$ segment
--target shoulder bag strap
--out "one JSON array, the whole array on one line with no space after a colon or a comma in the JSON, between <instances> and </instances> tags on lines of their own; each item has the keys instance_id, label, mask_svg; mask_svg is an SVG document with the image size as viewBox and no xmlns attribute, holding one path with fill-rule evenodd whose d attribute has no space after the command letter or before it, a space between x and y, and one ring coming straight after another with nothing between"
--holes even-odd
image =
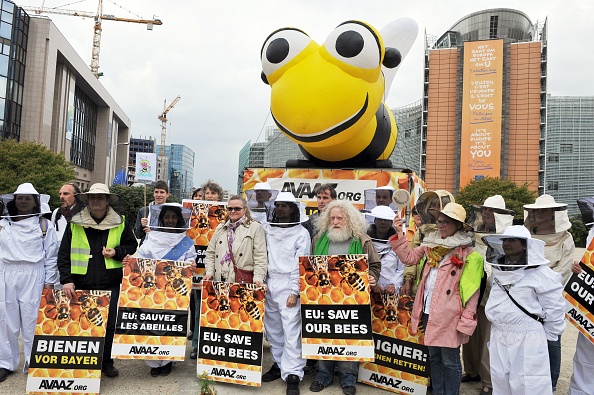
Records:
<instances>
[{"instance_id":1,"label":"shoulder bag strap","mask_svg":"<svg viewBox=\"0 0 594 395\"><path fill-rule=\"evenodd\" d=\"M500 288L504 290L510 299L520 310L533 319L541 323L545 323L544 322L543 318L529 312L518 303L511 295L508 290L508 289L501 285L501 284L497 278L493 279L498 285Z\"/></svg>"}]
</instances>

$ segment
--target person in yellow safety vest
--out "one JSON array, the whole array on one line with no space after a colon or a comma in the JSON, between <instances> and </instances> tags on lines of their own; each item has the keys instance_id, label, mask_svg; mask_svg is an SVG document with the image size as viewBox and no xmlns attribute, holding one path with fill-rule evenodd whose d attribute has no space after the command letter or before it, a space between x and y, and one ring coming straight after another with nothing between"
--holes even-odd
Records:
<instances>
[{"instance_id":1,"label":"person in yellow safety vest","mask_svg":"<svg viewBox=\"0 0 594 395\"><path fill-rule=\"evenodd\" d=\"M105 184L96 183L92 185L88 192L76 195L87 205L81 212L72 217L70 225L66 230L58 253L58 267L60 274L60 281L67 297L71 299L76 298L75 290L104 290L112 292L109 309L102 363L102 373L108 377L116 377L119 373L112 363L111 352L115 330L120 285L123 277L122 261L125 256L134 254L137 248L137 242L131 227L126 224L124 217L120 215L110 206L119 199L118 195L111 193Z\"/></svg>"}]
</instances>

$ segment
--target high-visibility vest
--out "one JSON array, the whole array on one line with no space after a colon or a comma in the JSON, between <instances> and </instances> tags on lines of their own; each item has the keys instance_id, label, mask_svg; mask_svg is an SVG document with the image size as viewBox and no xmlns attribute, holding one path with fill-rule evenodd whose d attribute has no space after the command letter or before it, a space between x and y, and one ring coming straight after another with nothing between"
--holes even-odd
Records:
<instances>
[{"instance_id":1,"label":"high-visibility vest","mask_svg":"<svg viewBox=\"0 0 594 395\"><path fill-rule=\"evenodd\" d=\"M71 273L74 274L85 275L87 272L90 255L90 246L84 229L82 226L71 223L70 226L72 234L70 260L71 258ZM118 245L125 226L125 220L122 218L122 223L116 227L109 229L109 231L106 248L114 248ZM122 267L122 263L111 258L104 257L105 264L107 269L114 269Z\"/></svg>"}]
</instances>

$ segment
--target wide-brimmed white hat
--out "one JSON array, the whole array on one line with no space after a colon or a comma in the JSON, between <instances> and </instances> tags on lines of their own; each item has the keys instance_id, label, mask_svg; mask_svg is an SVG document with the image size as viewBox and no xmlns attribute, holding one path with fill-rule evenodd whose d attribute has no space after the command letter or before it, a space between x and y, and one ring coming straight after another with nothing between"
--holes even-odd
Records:
<instances>
[{"instance_id":1,"label":"wide-brimmed white hat","mask_svg":"<svg viewBox=\"0 0 594 395\"><path fill-rule=\"evenodd\" d=\"M299 222L297 223L302 223L308 220L308 216L305 213L305 204L297 200L294 195L290 192L279 192L275 198L274 203L278 202L291 203L295 204L299 211ZM271 222L272 225L279 225L296 224L294 223L284 223L280 224Z\"/></svg>"},{"instance_id":2,"label":"wide-brimmed white hat","mask_svg":"<svg viewBox=\"0 0 594 395\"><path fill-rule=\"evenodd\" d=\"M468 221L472 225L475 232L484 233L501 234L504 230L504 229L513 224L514 211L506 209L506 204L504 198L500 195L495 195L487 198L482 205L470 205L471 210ZM494 229L486 227L483 217L483 211L485 208L492 209L494 220Z\"/></svg>"},{"instance_id":3,"label":"wide-brimmed white hat","mask_svg":"<svg viewBox=\"0 0 594 395\"><path fill-rule=\"evenodd\" d=\"M484 202L482 206L491 208L496 209L506 209L506 206L504 198L500 195L495 195L487 198Z\"/></svg>"},{"instance_id":4,"label":"wide-brimmed white hat","mask_svg":"<svg viewBox=\"0 0 594 395\"><path fill-rule=\"evenodd\" d=\"M502 244L503 240L512 238L517 239L522 239L526 240L527 251L526 252L526 264L522 266L534 266L545 265L550 262L545 257L544 249L545 242L536 238L532 238L530 232L523 226L517 225L507 227L501 235L490 235L482 237L483 242L487 245L486 261L492 264L505 267L516 267L519 265L506 265L498 262L504 255Z\"/></svg>"},{"instance_id":5,"label":"wide-brimmed white hat","mask_svg":"<svg viewBox=\"0 0 594 395\"><path fill-rule=\"evenodd\" d=\"M94 183L87 192L75 195L78 196L80 200L84 203L88 203L89 195L94 194L100 194L107 195L109 204L113 204L119 200L119 196L110 192L108 186L104 184L100 183Z\"/></svg>"},{"instance_id":6,"label":"wide-brimmed white hat","mask_svg":"<svg viewBox=\"0 0 594 395\"><path fill-rule=\"evenodd\" d=\"M14 195L33 195L38 197L39 201L40 209L40 213L35 214L43 214L51 212L49 205L50 196L46 194L40 194L34 187L31 183L23 183L18 186L15 192L9 194L5 194L1 196L4 206L4 212L0 214L1 216L7 216L3 214L8 214L7 210L7 206L9 202L14 200ZM25 215L13 215L13 217L30 216L31 214Z\"/></svg>"},{"instance_id":7,"label":"wide-brimmed white hat","mask_svg":"<svg viewBox=\"0 0 594 395\"><path fill-rule=\"evenodd\" d=\"M561 203L556 202L553 196L545 194L538 197L533 204L527 204L523 206L526 209L537 209L552 208L556 208L567 207L567 204Z\"/></svg>"},{"instance_id":8,"label":"wide-brimmed white hat","mask_svg":"<svg viewBox=\"0 0 594 395\"><path fill-rule=\"evenodd\" d=\"M395 212L389 207L387 206L377 206L371 210L371 212L367 214L370 217L385 220L393 221L396 216Z\"/></svg>"}]
</instances>

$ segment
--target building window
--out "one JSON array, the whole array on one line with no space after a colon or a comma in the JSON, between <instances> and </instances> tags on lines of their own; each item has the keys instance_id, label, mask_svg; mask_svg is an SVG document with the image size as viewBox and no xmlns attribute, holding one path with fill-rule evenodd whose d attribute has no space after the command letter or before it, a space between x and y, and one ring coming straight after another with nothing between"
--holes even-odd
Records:
<instances>
[{"instance_id":1,"label":"building window","mask_svg":"<svg viewBox=\"0 0 594 395\"><path fill-rule=\"evenodd\" d=\"M76 87L75 91L74 112L73 133L70 154L70 161L75 165L90 170L94 170L94 162L98 107L80 88Z\"/></svg>"},{"instance_id":2,"label":"building window","mask_svg":"<svg viewBox=\"0 0 594 395\"><path fill-rule=\"evenodd\" d=\"M549 153L547 156L547 161L550 163L558 163L559 161L559 154L557 153Z\"/></svg>"},{"instance_id":3,"label":"building window","mask_svg":"<svg viewBox=\"0 0 594 395\"><path fill-rule=\"evenodd\" d=\"M573 151L573 144L560 144L560 153L563 154L571 154Z\"/></svg>"},{"instance_id":4,"label":"building window","mask_svg":"<svg viewBox=\"0 0 594 395\"><path fill-rule=\"evenodd\" d=\"M498 22L498 16L496 15L490 17L490 33L489 37L492 39L497 38Z\"/></svg>"},{"instance_id":5,"label":"building window","mask_svg":"<svg viewBox=\"0 0 594 395\"><path fill-rule=\"evenodd\" d=\"M559 189L559 183L556 181L549 181L547 184L547 189L550 190L555 190L555 191Z\"/></svg>"}]
</instances>

